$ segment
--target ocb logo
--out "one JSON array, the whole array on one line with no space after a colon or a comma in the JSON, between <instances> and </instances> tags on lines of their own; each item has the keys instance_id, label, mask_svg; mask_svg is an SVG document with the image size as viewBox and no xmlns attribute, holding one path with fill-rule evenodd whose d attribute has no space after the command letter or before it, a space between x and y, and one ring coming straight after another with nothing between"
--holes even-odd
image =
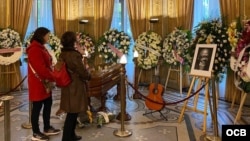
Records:
<instances>
[{"instance_id":1,"label":"ocb logo","mask_svg":"<svg viewBox=\"0 0 250 141\"><path fill-rule=\"evenodd\" d=\"M246 136L247 134L246 129L227 129L226 131L226 135L229 136Z\"/></svg>"},{"instance_id":2,"label":"ocb logo","mask_svg":"<svg viewBox=\"0 0 250 141\"><path fill-rule=\"evenodd\" d=\"M249 141L250 133L250 125L222 125L222 141L236 140L241 141Z\"/></svg>"}]
</instances>

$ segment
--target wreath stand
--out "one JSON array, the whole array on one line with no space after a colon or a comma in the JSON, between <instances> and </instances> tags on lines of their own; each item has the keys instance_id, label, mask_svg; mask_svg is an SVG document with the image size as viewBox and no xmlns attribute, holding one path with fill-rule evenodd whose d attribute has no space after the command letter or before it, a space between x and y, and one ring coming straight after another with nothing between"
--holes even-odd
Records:
<instances>
[{"instance_id":1,"label":"wreath stand","mask_svg":"<svg viewBox=\"0 0 250 141\"><path fill-rule=\"evenodd\" d=\"M165 87L164 87L166 90L167 86L169 80L169 77L171 72L179 72L179 85L180 89L179 87L180 93L181 98L183 96L182 91L182 66L180 63L180 67L176 69L171 67L170 65L170 68L168 70L167 79L166 77Z\"/></svg>"},{"instance_id":2,"label":"wreath stand","mask_svg":"<svg viewBox=\"0 0 250 141\"><path fill-rule=\"evenodd\" d=\"M212 79L212 104L210 100L209 87L210 78L206 77L197 76L193 76L189 90L188 89L187 97L189 97L191 93L191 91L194 85L195 80L198 79L199 81L197 87L197 88L201 88L201 85L203 81L205 85L205 95L204 108L202 114L203 112L203 133L206 133L207 117L207 108L208 102L210 108L211 116L213 120L214 134L217 140L218 134L218 130L217 113L217 103L216 99L217 99L215 88L215 81L216 80ZM194 105L193 107L189 107L187 106L188 102L188 100L185 101L180 115L178 121L180 123L182 121L184 113L187 108L192 110L196 112L199 112L196 107L197 107L198 96L197 94L194 101Z\"/></svg>"},{"instance_id":3,"label":"wreath stand","mask_svg":"<svg viewBox=\"0 0 250 141\"><path fill-rule=\"evenodd\" d=\"M9 71L9 69L6 71L2 71L2 66L4 65L0 64L0 75L5 75L9 76L9 74L14 74L17 82L19 81L18 77L19 77L17 70L17 68L15 64L16 61L12 63L8 63L7 65L3 64L6 66L9 66L9 68L13 68L13 70ZM13 53L18 52L18 51L22 52L22 48L12 48L10 49L2 49L0 50L0 54ZM19 86L19 90L21 91L21 86Z\"/></svg>"},{"instance_id":4,"label":"wreath stand","mask_svg":"<svg viewBox=\"0 0 250 141\"><path fill-rule=\"evenodd\" d=\"M243 90L241 93L240 105L235 118L234 123L235 125L240 118L241 118L242 110L244 104L247 96L247 92L246 94ZM235 101L236 94L234 94L233 97L231 105L231 109L233 109Z\"/></svg>"}]
</instances>

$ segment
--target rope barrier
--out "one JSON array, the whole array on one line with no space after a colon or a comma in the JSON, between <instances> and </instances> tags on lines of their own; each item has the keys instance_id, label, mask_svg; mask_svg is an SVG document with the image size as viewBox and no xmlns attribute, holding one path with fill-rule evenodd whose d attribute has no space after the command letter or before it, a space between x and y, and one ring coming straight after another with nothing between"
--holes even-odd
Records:
<instances>
[{"instance_id":1,"label":"rope barrier","mask_svg":"<svg viewBox=\"0 0 250 141\"><path fill-rule=\"evenodd\" d=\"M189 96L181 100L175 102L165 103L167 102L162 103L158 102L148 98L149 97L144 96L141 92L136 89L135 88L132 83L131 83L127 81L130 86L136 91L136 93L140 94L143 98L149 100L151 102L158 104L165 105L163 106L167 105L171 105L179 103L189 99L195 95L199 92L202 90L200 89L203 89L208 82L200 87L198 90Z\"/></svg>"},{"instance_id":2,"label":"rope barrier","mask_svg":"<svg viewBox=\"0 0 250 141\"><path fill-rule=\"evenodd\" d=\"M16 90L24 81L27 77L27 75L26 75L19 84L12 89L5 93L0 93L0 96L8 95L10 93Z\"/></svg>"}]
</instances>

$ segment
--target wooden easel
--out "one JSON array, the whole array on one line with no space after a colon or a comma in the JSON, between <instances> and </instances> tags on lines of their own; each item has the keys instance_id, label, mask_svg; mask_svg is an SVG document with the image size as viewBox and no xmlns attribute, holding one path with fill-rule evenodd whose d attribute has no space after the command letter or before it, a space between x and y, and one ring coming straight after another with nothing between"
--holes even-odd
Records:
<instances>
[{"instance_id":1,"label":"wooden easel","mask_svg":"<svg viewBox=\"0 0 250 141\"><path fill-rule=\"evenodd\" d=\"M234 122L235 125L240 118L241 118L242 110L243 106L247 96L247 93L246 93L242 91L241 96L240 105L236 116ZM234 104L235 99L235 95L234 95L231 107L232 109Z\"/></svg>"},{"instance_id":2,"label":"wooden easel","mask_svg":"<svg viewBox=\"0 0 250 141\"><path fill-rule=\"evenodd\" d=\"M209 84L210 78L208 78L197 76L193 76L190 87L187 94L187 97L191 96L190 95L195 82L195 80L199 79L198 80L197 91L200 88L203 80L206 85L205 86L205 97L204 106L204 110L202 111L197 110L198 95L195 96L194 102L194 106L192 107L187 106L188 102L188 100L185 101L180 115L178 121L180 123L182 121L184 113L187 108L193 110L193 111L203 113L204 117L202 118L204 119L203 122L203 130L204 134L206 132L207 116L207 107L209 100Z\"/></svg>"},{"instance_id":3,"label":"wooden easel","mask_svg":"<svg viewBox=\"0 0 250 141\"><path fill-rule=\"evenodd\" d=\"M179 83L180 89L179 88L180 92L180 96L182 97L183 96L182 93L182 65L180 65L180 67L176 69L175 69L170 66L170 68L168 70L167 79L166 77L165 87L164 87L166 90L168 82L170 74L172 71L175 72L179 72L179 79L180 85Z\"/></svg>"}]
</instances>

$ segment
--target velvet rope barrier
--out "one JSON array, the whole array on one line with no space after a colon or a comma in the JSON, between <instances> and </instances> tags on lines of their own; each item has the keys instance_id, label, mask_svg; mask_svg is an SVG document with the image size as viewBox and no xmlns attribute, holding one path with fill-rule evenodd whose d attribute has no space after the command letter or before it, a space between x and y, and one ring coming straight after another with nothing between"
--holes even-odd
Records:
<instances>
[{"instance_id":1,"label":"velvet rope barrier","mask_svg":"<svg viewBox=\"0 0 250 141\"><path fill-rule=\"evenodd\" d=\"M199 92L202 90L200 89L203 89L207 83L203 85L195 92L189 96L181 100L175 102L165 103L167 102L162 103L155 101L154 101L151 99L150 99L142 94L141 92L136 89L135 88L132 83L131 83L127 81L127 82L129 85L130 86L137 92L135 93L137 93L142 97L145 99L149 100L151 102L158 104L165 105L163 106L167 105L171 105L179 103L189 99L195 95Z\"/></svg>"},{"instance_id":2,"label":"velvet rope barrier","mask_svg":"<svg viewBox=\"0 0 250 141\"><path fill-rule=\"evenodd\" d=\"M3 93L0 93L0 96L8 95L9 94L17 89L24 81L27 77L27 75L26 75L17 86L16 86L12 89L7 92Z\"/></svg>"}]
</instances>

